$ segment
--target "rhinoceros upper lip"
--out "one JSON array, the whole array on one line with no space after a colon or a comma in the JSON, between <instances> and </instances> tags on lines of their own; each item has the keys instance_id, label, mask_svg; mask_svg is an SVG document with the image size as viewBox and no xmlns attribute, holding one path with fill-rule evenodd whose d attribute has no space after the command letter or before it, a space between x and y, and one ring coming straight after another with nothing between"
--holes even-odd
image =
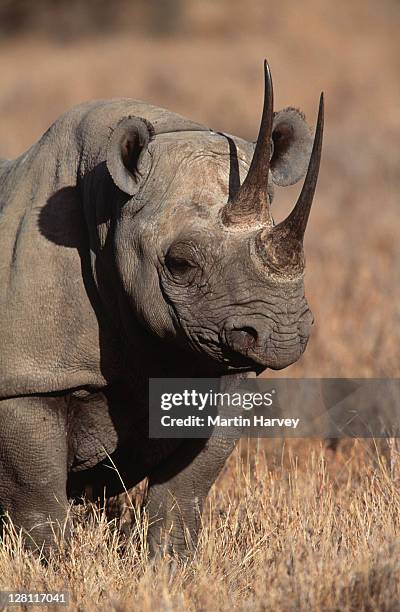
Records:
<instances>
[{"instance_id":1,"label":"rhinoceros upper lip","mask_svg":"<svg viewBox=\"0 0 400 612\"><path fill-rule=\"evenodd\" d=\"M259 373L264 370L267 366L260 360L254 352L250 352L246 355L236 352L224 343L222 350L223 356L223 361L228 364L229 369L232 369L244 371L248 371L253 370Z\"/></svg>"}]
</instances>

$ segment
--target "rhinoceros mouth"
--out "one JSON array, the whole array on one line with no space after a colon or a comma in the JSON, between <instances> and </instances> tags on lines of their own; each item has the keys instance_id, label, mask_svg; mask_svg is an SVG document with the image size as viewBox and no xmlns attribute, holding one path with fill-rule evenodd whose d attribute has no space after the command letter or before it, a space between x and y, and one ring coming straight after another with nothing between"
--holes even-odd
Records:
<instances>
[{"instance_id":1,"label":"rhinoceros mouth","mask_svg":"<svg viewBox=\"0 0 400 612\"><path fill-rule=\"evenodd\" d=\"M276 347L269 336L263 343L258 342L256 329L248 326L240 328L225 327L220 334L220 341L223 361L228 364L230 369L235 370L247 371L252 370L258 374L267 369L278 370L285 368L294 363L300 358L304 351L309 337L304 337L298 336L296 343L286 346Z\"/></svg>"},{"instance_id":2,"label":"rhinoceros mouth","mask_svg":"<svg viewBox=\"0 0 400 612\"><path fill-rule=\"evenodd\" d=\"M214 363L220 374L238 372L238 373L254 371L258 374L265 370L267 366L261 361L251 355L245 355L233 350L225 341L223 337L215 338L211 343L209 340L205 342L203 338L195 337L192 336L189 338L192 352L196 353L201 363L208 364L208 368ZM183 341L181 346L184 347Z\"/></svg>"},{"instance_id":3,"label":"rhinoceros mouth","mask_svg":"<svg viewBox=\"0 0 400 612\"><path fill-rule=\"evenodd\" d=\"M258 374L265 370L268 366L259 359L258 359L256 355L244 355L237 352L225 344L222 348L222 361L229 371L239 371L241 372L254 371Z\"/></svg>"}]
</instances>

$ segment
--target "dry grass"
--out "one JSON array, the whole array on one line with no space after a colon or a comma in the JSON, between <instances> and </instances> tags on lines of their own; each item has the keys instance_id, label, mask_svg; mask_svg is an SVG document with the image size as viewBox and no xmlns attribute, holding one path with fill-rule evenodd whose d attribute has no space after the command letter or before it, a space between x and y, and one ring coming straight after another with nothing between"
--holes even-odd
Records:
<instances>
[{"instance_id":1,"label":"dry grass","mask_svg":"<svg viewBox=\"0 0 400 612\"><path fill-rule=\"evenodd\" d=\"M337 3L326 0L283 0L279 2L224 0L218 2L186 0L181 23L171 38L152 38L128 24L135 19L135 7L125 14L123 30L87 39L59 40L60 23L50 38L33 35L4 39L0 46L0 156L15 156L31 145L64 110L84 100L125 95L147 100L213 126L248 138L256 136L262 97L262 58L269 57L274 76L277 108L299 105L313 122L319 91L325 89L327 102L325 144L318 192L307 236L306 291L317 321L307 351L299 363L274 376L306 376L399 377L400 354L400 243L399 239L400 143L400 49L398 31L400 10L398 2L365 0ZM40 589L70 588L80 609L199 610L294 610L301 609L348 610L399 609L400 594L399 493L391 474L358 442L340 449L336 457L326 457L317 442L292 441L283 454L278 441L250 451L248 458L237 450L209 497L199 549L191 566L171 570L167 560L154 569L146 563L143 548L133 541L123 542L104 516L85 509L77 519L70 552L57 551L46 568L22 550L19 540L9 536L0 550L0 587ZM277 191L274 211L279 220L293 203L299 187Z\"/></svg>"},{"instance_id":2,"label":"dry grass","mask_svg":"<svg viewBox=\"0 0 400 612\"><path fill-rule=\"evenodd\" d=\"M336 457L328 459L318 443L307 443L307 453L303 441L296 441L284 449L279 442L267 456L260 448L256 454L243 443L231 459L208 501L199 548L192 563L185 566L177 566L166 560L154 566L147 563L140 540L144 538L145 522L138 520L133 538L123 541L101 512L83 508L75 520L75 529L70 550L56 549L47 567L22 549L19 537L8 535L0 552L0 584L1 588L46 590L67 589L72 592L72 607L87 610L285 610L397 610L400 599L400 495L398 487L371 449L358 442L342 449Z\"/></svg>"}]
</instances>

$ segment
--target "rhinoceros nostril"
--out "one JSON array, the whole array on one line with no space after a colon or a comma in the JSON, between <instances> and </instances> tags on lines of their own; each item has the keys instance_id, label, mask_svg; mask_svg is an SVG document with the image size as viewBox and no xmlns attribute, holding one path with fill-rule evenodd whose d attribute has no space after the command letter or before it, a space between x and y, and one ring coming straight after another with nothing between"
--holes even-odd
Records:
<instances>
[{"instance_id":1,"label":"rhinoceros nostril","mask_svg":"<svg viewBox=\"0 0 400 612\"><path fill-rule=\"evenodd\" d=\"M248 326L238 329L234 329L230 330L227 334L227 338L228 342L232 349L237 351L246 353L250 350L254 349L257 343L258 337L257 331L253 328Z\"/></svg>"}]
</instances>

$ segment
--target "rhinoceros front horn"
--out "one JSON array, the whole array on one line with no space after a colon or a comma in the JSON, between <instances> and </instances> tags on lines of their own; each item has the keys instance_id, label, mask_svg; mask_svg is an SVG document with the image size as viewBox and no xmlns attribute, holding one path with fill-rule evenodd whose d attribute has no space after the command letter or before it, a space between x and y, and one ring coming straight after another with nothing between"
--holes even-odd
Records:
<instances>
[{"instance_id":1,"label":"rhinoceros front horn","mask_svg":"<svg viewBox=\"0 0 400 612\"><path fill-rule=\"evenodd\" d=\"M274 227L268 194L268 175L270 163L272 129L273 125L273 89L271 75L268 63L265 59L264 63L265 83L264 103L262 118L256 145L249 171L244 182L237 192L223 209L223 220L226 226L250 226L255 223L263 225L267 230L273 228L273 232L284 231L286 235L290 234L299 241L303 239L313 199L317 181L320 163L322 143L324 116L324 99L321 93L318 117L313 146L306 176L301 193L294 208L285 221ZM268 232L262 234L266 237Z\"/></svg>"},{"instance_id":2,"label":"rhinoceros front horn","mask_svg":"<svg viewBox=\"0 0 400 612\"><path fill-rule=\"evenodd\" d=\"M224 208L222 213L224 224L228 226L250 226L256 222L268 226L273 225L268 194L268 176L271 153L271 141L273 122L273 85L269 65L265 59L264 64L264 72L265 82L263 112L257 140L252 160L247 176L240 188Z\"/></svg>"}]
</instances>

